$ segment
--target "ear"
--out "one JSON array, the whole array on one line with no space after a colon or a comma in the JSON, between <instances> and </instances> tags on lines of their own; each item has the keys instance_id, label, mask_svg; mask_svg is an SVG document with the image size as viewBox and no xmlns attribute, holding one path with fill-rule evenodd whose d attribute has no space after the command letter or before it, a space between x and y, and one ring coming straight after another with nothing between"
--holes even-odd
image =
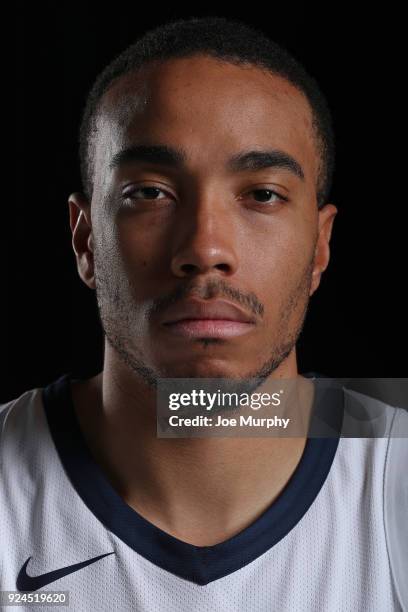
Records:
<instances>
[{"instance_id":1,"label":"ear","mask_svg":"<svg viewBox=\"0 0 408 612\"><path fill-rule=\"evenodd\" d=\"M76 259L78 271L81 278L89 288L95 289L94 266L92 226L91 221L91 205L85 195L79 192L75 192L70 195L68 201L69 206L70 224L72 235L72 244Z\"/></svg>"},{"instance_id":2,"label":"ear","mask_svg":"<svg viewBox=\"0 0 408 612\"><path fill-rule=\"evenodd\" d=\"M315 249L314 262L314 266L312 274L312 280L310 292L310 297L316 290L320 283L322 274L329 264L330 256L330 250L329 246L334 220L338 212L337 208L332 204L327 204L319 210L318 217L318 236Z\"/></svg>"}]
</instances>

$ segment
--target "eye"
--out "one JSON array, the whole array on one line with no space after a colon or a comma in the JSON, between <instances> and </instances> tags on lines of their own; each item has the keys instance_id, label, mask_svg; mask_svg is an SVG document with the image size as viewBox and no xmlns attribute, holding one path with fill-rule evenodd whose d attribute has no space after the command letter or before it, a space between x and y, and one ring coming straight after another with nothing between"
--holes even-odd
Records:
<instances>
[{"instance_id":1,"label":"eye","mask_svg":"<svg viewBox=\"0 0 408 612\"><path fill-rule=\"evenodd\" d=\"M254 194L260 194L260 199L254 198L257 203L266 205L281 201L287 202L288 198L282 195L274 190L267 188L258 188L247 193Z\"/></svg>"},{"instance_id":2,"label":"eye","mask_svg":"<svg viewBox=\"0 0 408 612\"><path fill-rule=\"evenodd\" d=\"M141 187L131 189L123 193L124 199L133 200L161 200L166 198L160 197L154 197L161 193L166 195L164 196L168 196L169 194L161 189L155 186L139 186ZM145 197L137 197L135 194L141 193L145 192Z\"/></svg>"}]
</instances>

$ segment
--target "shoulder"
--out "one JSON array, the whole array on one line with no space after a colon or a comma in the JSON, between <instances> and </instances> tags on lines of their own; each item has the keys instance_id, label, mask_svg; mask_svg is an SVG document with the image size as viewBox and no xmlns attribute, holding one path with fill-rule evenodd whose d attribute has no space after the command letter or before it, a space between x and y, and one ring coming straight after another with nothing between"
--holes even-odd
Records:
<instances>
[{"instance_id":1,"label":"shoulder","mask_svg":"<svg viewBox=\"0 0 408 612\"><path fill-rule=\"evenodd\" d=\"M388 443L384 472L384 525L387 542L390 564L395 583L397 593L404 610L408 610L408 583L406 579L408 572L408 528L407 524L408 510L408 412L401 409L395 408Z\"/></svg>"},{"instance_id":2,"label":"shoulder","mask_svg":"<svg viewBox=\"0 0 408 612\"><path fill-rule=\"evenodd\" d=\"M342 434L348 437L386 438L398 436L408 438L408 411L400 407L393 406L379 399L356 391L349 388L343 388L344 392L344 417L342 430Z\"/></svg>"},{"instance_id":3,"label":"shoulder","mask_svg":"<svg viewBox=\"0 0 408 612\"><path fill-rule=\"evenodd\" d=\"M372 471L374 462L382 469L377 469L378 481L378 494L381 486L384 528L388 557L395 587L402 609L408 611L408 583L406 579L408 572L408 529L407 525L408 509L408 411L401 407L393 406L375 398L347 389L345 395L344 428L348 437L365 439L364 447L369 450L366 455L367 461L363 468L366 480ZM348 449L352 448L352 441L349 442Z\"/></svg>"},{"instance_id":4,"label":"shoulder","mask_svg":"<svg viewBox=\"0 0 408 612\"><path fill-rule=\"evenodd\" d=\"M34 425L42 406L41 388L33 388L26 391L19 396L5 403L0 404L0 447L4 447L5 443L12 438L18 438L23 436L27 431L31 430Z\"/></svg>"}]
</instances>

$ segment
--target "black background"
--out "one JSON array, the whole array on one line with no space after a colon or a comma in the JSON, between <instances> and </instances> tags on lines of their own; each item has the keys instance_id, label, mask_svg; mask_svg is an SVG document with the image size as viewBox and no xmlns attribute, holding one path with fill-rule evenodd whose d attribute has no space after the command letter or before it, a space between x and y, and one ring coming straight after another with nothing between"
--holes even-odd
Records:
<instances>
[{"instance_id":1,"label":"black background","mask_svg":"<svg viewBox=\"0 0 408 612\"><path fill-rule=\"evenodd\" d=\"M15 54L10 47L16 80L14 104L16 111L11 137L14 167L5 181L11 188L9 199L3 203L3 215L10 213L2 232L7 255L3 260L3 293L2 358L4 362L0 401L6 401L30 388L44 385L68 371L91 376L102 368L102 336L97 315L95 295L78 278L72 246L68 210L68 194L81 189L77 151L79 122L87 91L102 68L147 29L176 18L205 15L219 15L239 19L260 28L294 54L321 85L332 110L337 140L337 162L331 200L338 208L331 243L331 262L311 303L298 347L300 372L314 370L335 377L403 377L407 375L405 352L406 298L406 172L403 165L405 138L402 133L406 112L401 103L405 77L405 36L397 31L402 16L380 8L356 11L357 3L310 7L309 3L244 6L242 12L223 10L221 5L191 6L190 10L166 9L154 3L116 2L108 5L86 2L76 4L43 2L21 5L15 12Z\"/></svg>"}]
</instances>

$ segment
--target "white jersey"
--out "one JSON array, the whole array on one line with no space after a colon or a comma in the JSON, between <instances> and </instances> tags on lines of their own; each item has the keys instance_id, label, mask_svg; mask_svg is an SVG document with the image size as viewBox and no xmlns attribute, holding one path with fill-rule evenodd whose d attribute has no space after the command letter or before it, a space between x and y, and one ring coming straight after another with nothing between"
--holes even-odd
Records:
<instances>
[{"instance_id":1,"label":"white jersey","mask_svg":"<svg viewBox=\"0 0 408 612\"><path fill-rule=\"evenodd\" d=\"M78 612L102 611L173 612L390 612L408 610L408 465L407 438L397 436L400 431L408 432L408 412L346 389L324 400L333 402L333 413L354 398L364 405L382 407L386 416L386 434L382 437L309 437L300 462L283 491L260 517L234 537L213 546L195 546L171 536L141 516L119 496L89 452L73 409L69 373L47 386L27 391L18 398L0 406L0 590L69 592L69 609ZM48 606L24 604L24 610L50 610Z\"/></svg>"}]
</instances>

